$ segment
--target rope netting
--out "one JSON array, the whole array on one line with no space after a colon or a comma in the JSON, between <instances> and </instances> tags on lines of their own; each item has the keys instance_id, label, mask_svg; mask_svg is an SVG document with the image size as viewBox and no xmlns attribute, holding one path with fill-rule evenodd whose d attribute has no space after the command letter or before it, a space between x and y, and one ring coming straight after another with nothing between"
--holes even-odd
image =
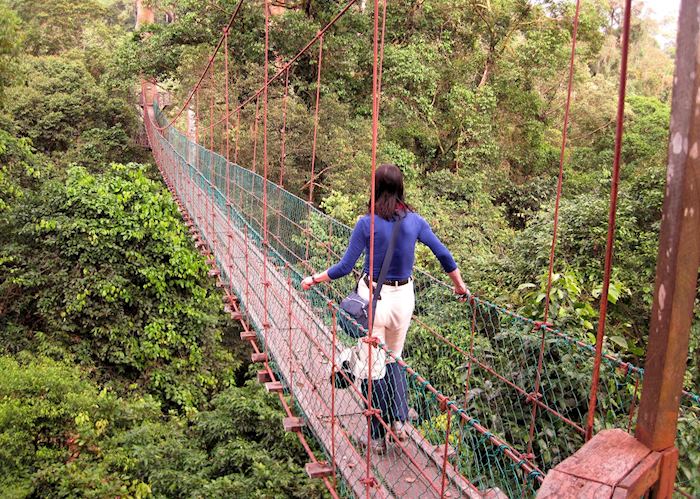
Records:
<instances>
[{"instance_id":1,"label":"rope netting","mask_svg":"<svg viewBox=\"0 0 700 499\"><path fill-rule=\"evenodd\" d=\"M459 477L465 477L478 489L498 488L510 497L533 493L545 472L583 445L588 393L595 347L542 323L533 321L475 296L465 303L456 302L449 286L422 271L415 272L416 311L402 359L397 359L398 373L406 377L411 418L408 444L373 463L374 472L387 492L399 496L403 487L422 486L438 495L446 440L451 496L466 494L471 488L465 483L459 486ZM162 134L153 128L149 133L156 159L213 251L224 280L239 295L241 306L263 345L290 398L306 421L314 421L305 429L313 433L349 488L358 493L362 473L347 473L360 468L364 442L366 393L360 382L338 390L330 383L331 370L340 370L333 355L354 342L337 324L350 321L336 305L354 288L354 279L343 279L302 294L298 286L302 277L337 260L346 246L351 229L259 175L237 165L191 141L172 126ZM594 430L616 427L632 430L643 370L604 354ZM684 418L697 421L698 397L687 392L683 398ZM526 455L530 414L533 403L538 406L532 455ZM545 336L539 398L532 397L543 331ZM267 188L268 242L263 244L263 193ZM266 258L270 269L266 281L261 277ZM688 455L682 441L678 440L682 456ZM386 432L389 422L379 418ZM156 117L165 122L156 105ZM269 292L267 307L263 294Z\"/></svg>"},{"instance_id":2,"label":"rope netting","mask_svg":"<svg viewBox=\"0 0 700 499\"><path fill-rule=\"evenodd\" d=\"M488 490L512 497L533 496L546 472L581 447L589 435L607 427L634 431L643 370L602 351L601 329L598 348L547 323L535 321L473 295L465 302L458 302L447 284L420 270L414 273L416 310L401 359L380 344L383 355L374 362L389 360L384 378L352 381L337 361L343 350L357 344L357 326L337 305L354 288L361 271L357 266L353 276L316 287L306 294L300 291L301 278L337 262L347 245L351 229L312 206L319 173L317 159L323 100L321 88L325 33L355 4L350 0L288 63L275 62L276 73L269 77L269 12L265 9L264 79L261 88L235 88L229 74L230 30L244 0L240 1L196 86L170 121L155 103L152 113L144 113L149 140L158 166L185 214L197 229L197 241L218 270L212 272L237 296L236 305L256 334L254 361L263 363L269 373L259 375L270 391L277 392L291 418L289 428L316 440L326 460L319 463L308 446L312 462L318 465L309 472L323 477L332 493L383 497L411 494L446 497L475 496ZM689 494L700 492L696 448L700 427L700 397L684 391L679 427L679 491ZM385 18L379 42L379 10L375 4L374 34L372 170L375 164ZM292 95L291 73L304 54L315 63L315 86L311 85L312 97L305 103ZM410 409L406 440L400 440L390 424L400 418L392 404L394 389L405 390ZM293 130L300 122L299 106L307 107L312 117L310 137L299 137ZM309 161L310 173L302 183L288 163L288 155ZM577 3L564 130L568 127L578 13ZM371 438L387 436L391 444L384 454L364 444ZM294 172L297 192L308 191L306 201L281 187L283 181L290 181ZM188 117L189 137L174 126L186 108ZM566 144L564 132L557 196L559 200ZM551 277L556 239L554 232L549 269ZM591 382L591 373L598 373L600 381ZM310 145L310 157L301 151ZM268 114L270 102L277 112Z\"/></svg>"}]
</instances>

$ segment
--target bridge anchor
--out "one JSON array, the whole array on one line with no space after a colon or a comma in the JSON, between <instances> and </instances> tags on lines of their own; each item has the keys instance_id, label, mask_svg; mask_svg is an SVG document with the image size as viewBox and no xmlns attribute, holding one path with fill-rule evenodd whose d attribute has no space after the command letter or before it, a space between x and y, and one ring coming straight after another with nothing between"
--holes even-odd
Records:
<instances>
[{"instance_id":1,"label":"bridge anchor","mask_svg":"<svg viewBox=\"0 0 700 499\"><path fill-rule=\"evenodd\" d=\"M305 422L303 418L297 417L285 417L283 420L283 426L285 431L290 432L294 432L299 431L305 426Z\"/></svg>"},{"instance_id":2,"label":"bridge anchor","mask_svg":"<svg viewBox=\"0 0 700 499\"><path fill-rule=\"evenodd\" d=\"M271 381L266 383L265 384L265 388L268 393L279 393L283 392L284 388L282 383L279 381Z\"/></svg>"},{"instance_id":3,"label":"bridge anchor","mask_svg":"<svg viewBox=\"0 0 700 499\"><path fill-rule=\"evenodd\" d=\"M256 340L257 336L255 332L249 331L242 331L240 334L240 339L243 341L247 341Z\"/></svg>"},{"instance_id":4,"label":"bridge anchor","mask_svg":"<svg viewBox=\"0 0 700 499\"><path fill-rule=\"evenodd\" d=\"M267 383L273 380L272 379L270 375L270 373L266 370L259 370L257 373L257 378L258 382L263 383Z\"/></svg>"},{"instance_id":5,"label":"bridge anchor","mask_svg":"<svg viewBox=\"0 0 700 499\"><path fill-rule=\"evenodd\" d=\"M333 471L331 467L326 463L316 462L312 462L305 465L305 470L307 474L310 478L323 478L331 476Z\"/></svg>"},{"instance_id":6,"label":"bridge anchor","mask_svg":"<svg viewBox=\"0 0 700 499\"><path fill-rule=\"evenodd\" d=\"M537 494L538 498L574 497L583 498L612 498L617 499L642 497L659 479L662 469L669 466L675 467L678 457L677 449L673 449L669 452L655 452L621 429L602 430L574 454L549 471Z\"/></svg>"},{"instance_id":7,"label":"bridge anchor","mask_svg":"<svg viewBox=\"0 0 700 499\"><path fill-rule=\"evenodd\" d=\"M253 363L263 363L268 361L268 355L265 353L254 353L251 355L251 359Z\"/></svg>"}]
</instances>

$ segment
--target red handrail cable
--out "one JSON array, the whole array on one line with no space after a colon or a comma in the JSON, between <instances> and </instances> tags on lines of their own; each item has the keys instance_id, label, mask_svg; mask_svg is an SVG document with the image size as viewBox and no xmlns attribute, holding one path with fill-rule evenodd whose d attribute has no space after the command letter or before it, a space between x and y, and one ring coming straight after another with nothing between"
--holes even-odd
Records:
<instances>
[{"instance_id":1,"label":"red handrail cable","mask_svg":"<svg viewBox=\"0 0 700 499\"><path fill-rule=\"evenodd\" d=\"M217 57L215 53L210 64L211 68L211 85L210 108L210 151L214 152L214 135L215 131L214 118L215 99L216 89L216 70L214 58ZM212 246L215 253L216 249L216 235L214 223L214 204L213 195L214 193L212 188L215 184L215 173L214 156L211 152L209 155L210 179L210 188L212 191L212 196L208 196L208 204L210 212L210 227L212 238Z\"/></svg>"}]
</instances>

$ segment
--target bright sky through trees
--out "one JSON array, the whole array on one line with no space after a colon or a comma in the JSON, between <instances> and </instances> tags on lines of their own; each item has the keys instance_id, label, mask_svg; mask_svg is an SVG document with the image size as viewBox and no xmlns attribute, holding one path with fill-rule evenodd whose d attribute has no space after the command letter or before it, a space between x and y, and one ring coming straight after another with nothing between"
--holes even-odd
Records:
<instances>
[{"instance_id":1,"label":"bright sky through trees","mask_svg":"<svg viewBox=\"0 0 700 499\"><path fill-rule=\"evenodd\" d=\"M663 45L670 44L675 44L675 39L678 20L678 15L680 4L680 0L645 0L644 3L647 11L650 12L652 17L660 23L660 32L656 39Z\"/></svg>"}]
</instances>

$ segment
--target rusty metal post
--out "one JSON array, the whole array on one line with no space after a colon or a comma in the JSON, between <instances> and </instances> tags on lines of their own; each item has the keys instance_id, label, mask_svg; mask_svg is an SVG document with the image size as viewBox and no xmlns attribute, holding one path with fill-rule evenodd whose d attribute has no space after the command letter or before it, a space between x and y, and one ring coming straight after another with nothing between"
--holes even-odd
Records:
<instances>
[{"instance_id":1,"label":"rusty metal post","mask_svg":"<svg viewBox=\"0 0 700 499\"><path fill-rule=\"evenodd\" d=\"M644 380L636 433L638 440L653 451L665 452L669 457L663 468L654 492L656 497L670 497L677 467L673 457L683 379L687 360L690 328L700 263L700 104L699 100L700 74L700 0L682 0L680 9L672 106L667 179L660 235L654 300L652 309Z\"/></svg>"}]
</instances>

